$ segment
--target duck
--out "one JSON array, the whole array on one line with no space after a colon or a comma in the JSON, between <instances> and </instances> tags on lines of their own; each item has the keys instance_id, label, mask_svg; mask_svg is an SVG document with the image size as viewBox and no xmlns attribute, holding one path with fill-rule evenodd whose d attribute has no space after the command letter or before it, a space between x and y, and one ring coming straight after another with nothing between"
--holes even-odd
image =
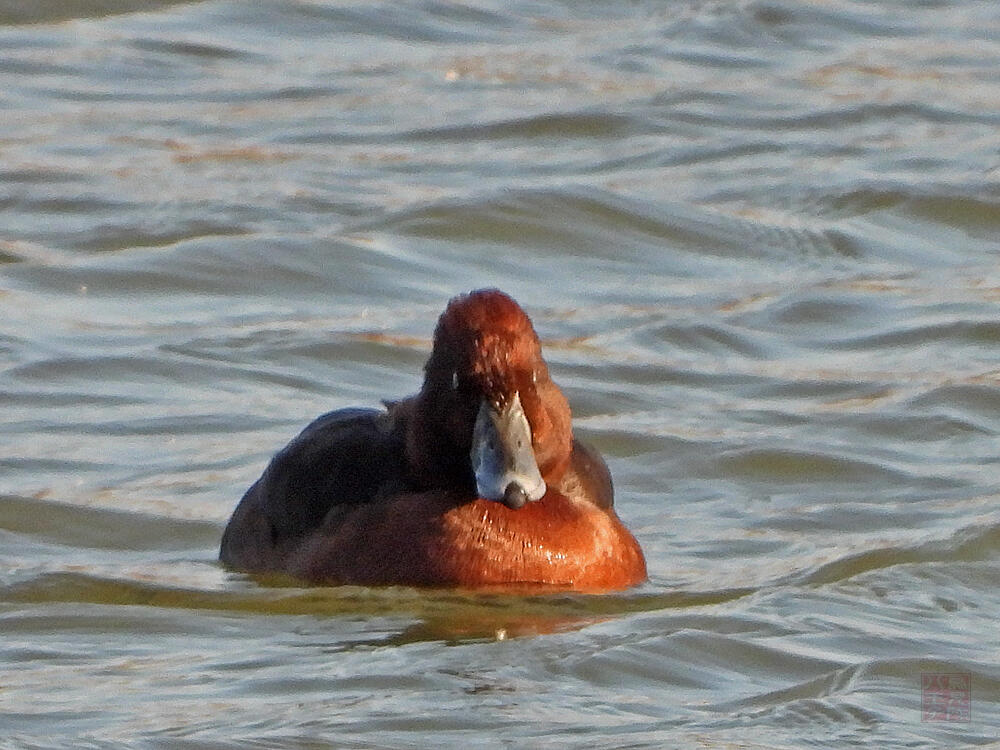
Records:
<instances>
[{"instance_id":1,"label":"duck","mask_svg":"<svg viewBox=\"0 0 1000 750\"><path fill-rule=\"evenodd\" d=\"M375 408L344 408L319 416L272 458L261 476L246 491L225 527L218 556L226 568L248 574L281 574L314 585L401 586L520 591L551 590L598 593L628 589L647 579L646 561L639 544L615 513L612 476L599 450L573 437L570 404L550 375L533 322L516 301L498 289L480 289L451 298L437 322L419 393Z\"/></svg>"}]
</instances>

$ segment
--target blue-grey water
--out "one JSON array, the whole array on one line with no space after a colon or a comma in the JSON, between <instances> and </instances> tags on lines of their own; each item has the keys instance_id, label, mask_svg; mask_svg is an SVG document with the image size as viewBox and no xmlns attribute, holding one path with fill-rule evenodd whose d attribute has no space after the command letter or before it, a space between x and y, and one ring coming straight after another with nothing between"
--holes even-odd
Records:
<instances>
[{"instance_id":1,"label":"blue-grey water","mask_svg":"<svg viewBox=\"0 0 1000 750\"><path fill-rule=\"evenodd\" d=\"M995 0L758 0L655 2L439 2L44 0L0 3L0 748L309 748L330 747L931 748L985 746L1000 739L1000 11ZM621 595L523 598L395 589L309 588L252 579L219 568L216 546L228 513L274 452L319 412L403 396L417 389L435 318L451 295L484 285L505 288L533 315L555 377L572 401L578 433L604 451L616 479L618 512L646 549L650 581ZM929 675L957 674L952 715L924 716Z\"/></svg>"}]
</instances>

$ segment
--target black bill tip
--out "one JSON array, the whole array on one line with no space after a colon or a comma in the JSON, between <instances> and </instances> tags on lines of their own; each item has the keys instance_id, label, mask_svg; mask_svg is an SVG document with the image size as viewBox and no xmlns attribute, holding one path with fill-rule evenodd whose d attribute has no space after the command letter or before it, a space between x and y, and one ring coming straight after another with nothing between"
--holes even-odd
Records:
<instances>
[{"instance_id":1,"label":"black bill tip","mask_svg":"<svg viewBox=\"0 0 1000 750\"><path fill-rule=\"evenodd\" d=\"M503 503L508 507L515 510L524 506L528 501L528 496L525 490L518 484L514 482L510 482L505 489L503 499Z\"/></svg>"}]
</instances>

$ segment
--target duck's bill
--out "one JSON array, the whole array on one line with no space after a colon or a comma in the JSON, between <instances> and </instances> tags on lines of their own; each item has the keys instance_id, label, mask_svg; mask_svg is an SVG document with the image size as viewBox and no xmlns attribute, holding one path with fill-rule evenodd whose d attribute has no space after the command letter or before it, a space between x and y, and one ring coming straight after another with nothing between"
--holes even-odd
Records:
<instances>
[{"instance_id":1,"label":"duck's bill","mask_svg":"<svg viewBox=\"0 0 1000 750\"><path fill-rule=\"evenodd\" d=\"M540 499L545 493L546 487L533 452L531 430L520 401L519 394L515 393L514 398L507 404L499 409L484 400L480 407L474 428L471 457L478 493L483 498L501 502L511 508L520 508L528 502Z\"/></svg>"}]
</instances>

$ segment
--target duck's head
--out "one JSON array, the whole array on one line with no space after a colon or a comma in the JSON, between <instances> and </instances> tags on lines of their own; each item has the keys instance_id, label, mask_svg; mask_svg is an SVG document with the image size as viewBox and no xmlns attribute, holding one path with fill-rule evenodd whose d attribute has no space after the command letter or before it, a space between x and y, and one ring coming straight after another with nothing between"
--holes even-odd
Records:
<instances>
[{"instance_id":1,"label":"duck's head","mask_svg":"<svg viewBox=\"0 0 1000 750\"><path fill-rule=\"evenodd\" d=\"M560 479L569 463L572 441L570 411L565 397L550 378L538 338L529 318L514 300L496 289L482 289L452 299L437 323L432 353L425 367L425 378L407 434L407 456L412 471L430 486L463 486L476 492L481 497L518 508L543 496L548 485Z\"/></svg>"}]
</instances>

